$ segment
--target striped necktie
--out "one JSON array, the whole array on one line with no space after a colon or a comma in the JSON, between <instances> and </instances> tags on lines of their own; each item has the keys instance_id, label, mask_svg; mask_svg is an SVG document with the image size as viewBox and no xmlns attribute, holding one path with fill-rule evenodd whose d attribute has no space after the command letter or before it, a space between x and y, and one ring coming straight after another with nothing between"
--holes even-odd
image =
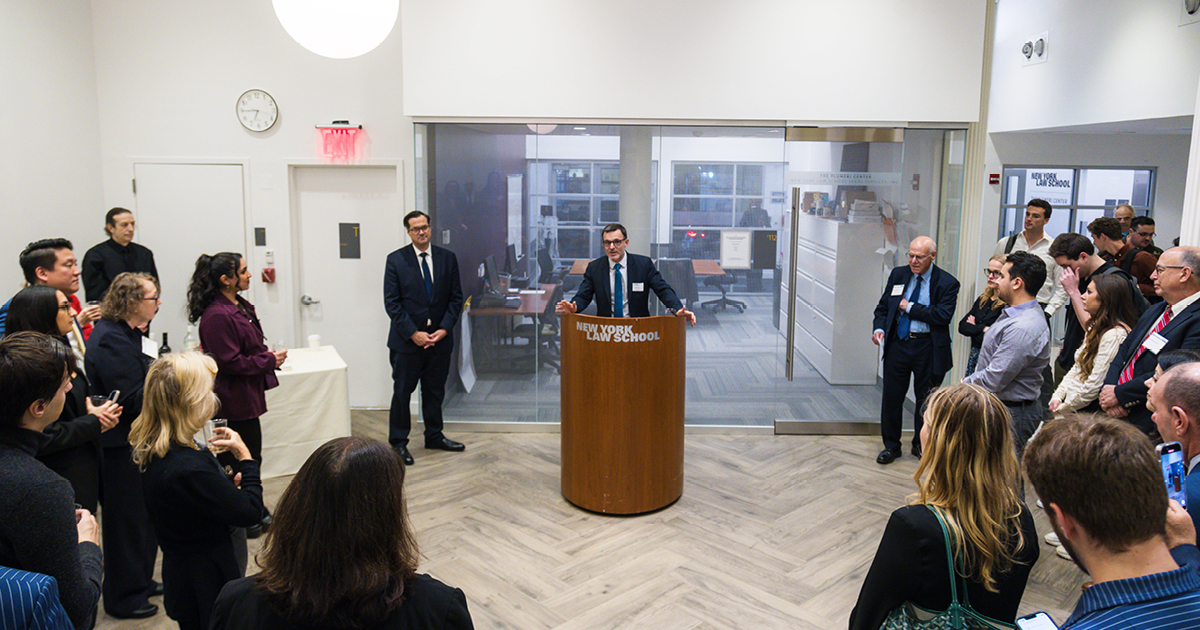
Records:
<instances>
[{"instance_id":1,"label":"striped necktie","mask_svg":"<svg viewBox=\"0 0 1200 630\"><path fill-rule=\"evenodd\" d=\"M1134 374L1134 367L1137 361L1145 351L1145 339L1149 339L1153 335L1161 331L1170 321L1172 317L1172 307L1168 305L1162 316L1154 328L1146 337L1136 351L1130 361L1126 364L1119 377L1118 384L1122 384L1131 380Z\"/></svg>"}]
</instances>

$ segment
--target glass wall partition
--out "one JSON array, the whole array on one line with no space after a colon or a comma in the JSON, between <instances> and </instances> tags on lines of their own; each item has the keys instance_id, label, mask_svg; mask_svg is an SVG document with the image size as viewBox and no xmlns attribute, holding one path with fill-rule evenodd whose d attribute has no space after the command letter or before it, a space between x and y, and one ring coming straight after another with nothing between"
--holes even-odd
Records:
<instances>
[{"instance_id":1,"label":"glass wall partition","mask_svg":"<svg viewBox=\"0 0 1200 630\"><path fill-rule=\"evenodd\" d=\"M559 321L553 303L575 294L587 262L603 255L601 232L606 223L619 222L627 228L631 252L650 256L683 303L697 314L697 327L687 330L687 424L776 427L778 420L878 426L877 349L850 349L865 368L849 382L829 369L840 348L820 330L816 317L836 301L863 299L870 304L837 324L840 338L870 340L870 313L888 269L900 260L911 237L926 233L938 238L941 251L955 251L961 188L962 144L943 131L906 131L901 142L880 143L863 140L786 141L784 128L730 127L547 125L491 125L441 123L417 125L418 208L430 213L438 244L457 253L470 306L461 320L460 343L446 401L446 417L452 421L552 423L559 422ZM854 255L842 247L841 235L857 230L872 236L854 240ZM792 223L800 227L804 250L792 246ZM829 273L849 278L844 285L831 280ZM824 339L825 355L814 352Z\"/></svg>"}]
</instances>

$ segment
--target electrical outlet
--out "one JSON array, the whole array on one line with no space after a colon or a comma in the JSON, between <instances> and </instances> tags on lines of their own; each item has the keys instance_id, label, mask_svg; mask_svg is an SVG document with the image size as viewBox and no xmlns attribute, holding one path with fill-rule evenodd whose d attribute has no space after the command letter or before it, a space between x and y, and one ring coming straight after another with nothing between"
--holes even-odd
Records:
<instances>
[{"instance_id":1,"label":"electrical outlet","mask_svg":"<svg viewBox=\"0 0 1200 630\"><path fill-rule=\"evenodd\" d=\"M1049 49L1048 38L1048 31L1027 37L1022 43L1022 47L1020 52L1023 66L1028 66L1047 62Z\"/></svg>"}]
</instances>

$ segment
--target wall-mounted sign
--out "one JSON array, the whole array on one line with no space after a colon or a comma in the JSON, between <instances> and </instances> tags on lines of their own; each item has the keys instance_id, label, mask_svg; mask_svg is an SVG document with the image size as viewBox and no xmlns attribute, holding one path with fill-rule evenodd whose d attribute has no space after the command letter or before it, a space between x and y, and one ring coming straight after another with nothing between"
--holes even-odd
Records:
<instances>
[{"instance_id":1,"label":"wall-mounted sign","mask_svg":"<svg viewBox=\"0 0 1200 630\"><path fill-rule=\"evenodd\" d=\"M792 185L858 186L900 186L902 173L837 172L823 172L797 171L787 173L787 184Z\"/></svg>"},{"instance_id":2,"label":"wall-mounted sign","mask_svg":"<svg viewBox=\"0 0 1200 630\"><path fill-rule=\"evenodd\" d=\"M343 259L357 259L361 258L361 248L360 223L339 223L339 257Z\"/></svg>"}]
</instances>

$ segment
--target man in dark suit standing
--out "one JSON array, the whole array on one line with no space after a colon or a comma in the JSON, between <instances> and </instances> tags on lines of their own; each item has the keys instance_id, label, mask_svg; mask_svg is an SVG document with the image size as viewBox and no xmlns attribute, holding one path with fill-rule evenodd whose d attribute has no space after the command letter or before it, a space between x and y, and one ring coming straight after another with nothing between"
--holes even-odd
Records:
<instances>
[{"instance_id":1,"label":"man in dark suit standing","mask_svg":"<svg viewBox=\"0 0 1200 630\"><path fill-rule=\"evenodd\" d=\"M913 240L908 251L909 266L894 268L874 313L872 341L877 345L883 344L884 377L881 411L881 430L884 447L876 459L879 464L889 464L901 455L901 437L903 405L911 378L915 394L914 431L912 454L917 457L921 455L920 432L923 424L922 407L929 391L941 383L952 362L949 324L953 320L960 284L954 277L935 266L936 245L930 237L920 236Z\"/></svg>"},{"instance_id":2,"label":"man in dark suit standing","mask_svg":"<svg viewBox=\"0 0 1200 630\"><path fill-rule=\"evenodd\" d=\"M1158 355L1167 350L1200 348L1200 267L1200 249L1192 247L1176 247L1166 251L1159 259L1151 277L1157 294L1165 301L1147 308L1118 351L1109 368L1099 396L1100 405L1109 416L1124 418L1148 434L1155 430L1150 412L1146 408L1147 388L1144 382L1156 371Z\"/></svg>"},{"instance_id":3,"label":"man in dark suit standing","mask_svg":"<svg viewBox=\"0 0 1200 630\"><path fill-rule=\"evenodd\" d=\"M601 317L649 317L648 289L653 290L671 315L686 318L694 327L696 320L695 314L685 309L673 290L662 277L649 257L625 252L630 243L623 225L613 223L604 227L602 237L606 255L589 262L579 289L571 300L562 300L556 307L557 313L573 313L586 309L594 297L597 304L597 315Z\"/></svg>"},{"instance_id":4,"label":"man in dark suit standing","mask_svg":"<svg viewBox=\"0 0 1200 630\"><path fill-rule=\"evenodd\" d=\"M404 223L413 243L389 254L386 263L384 290L385 307L391 321L388 343L394 385L390 411L389 443L398 451L407 466L414 461L407 447L411 423L409 400L419 380L421 386L422 415L424 420L425 448L462 452L466 446L445 437L443 433L442 407L453 347L452 332L462 311L464 300L455 253L430 244L432 234L428 215L414 210L404 217Z\"/></svg>"}]
</instances>

